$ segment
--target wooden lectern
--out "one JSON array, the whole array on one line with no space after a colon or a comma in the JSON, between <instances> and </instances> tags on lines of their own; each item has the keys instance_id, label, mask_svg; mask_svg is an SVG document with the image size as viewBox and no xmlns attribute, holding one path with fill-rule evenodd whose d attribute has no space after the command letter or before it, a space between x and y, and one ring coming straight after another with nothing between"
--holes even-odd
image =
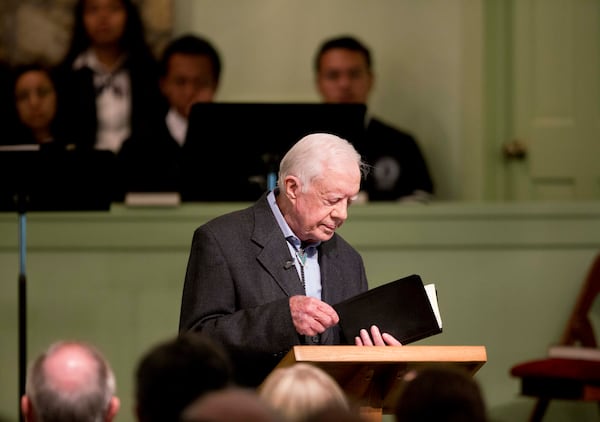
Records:
<instances>
[{"instance_id":1,"label":"wooden lectern","mask_svg":"<svg viewBox=\"0 0 600 422\"><path fill-rule=\"evenodd\" d=\"M334 378L352 401L359 404L362 416L368 421L381 421L383 413L390 414L394 412L394 406L400 391L404 375L410 370L425 366L442 365L457 365L466 369L469 373L474 374L487 360L486 350L484 346L414 346L410 345L399 347L382 346L366 347L347 345L339 346L294 346L280 362L277 368L289 366L299 362L309 363L318 366Z\"/></svg>"}]
</instances>

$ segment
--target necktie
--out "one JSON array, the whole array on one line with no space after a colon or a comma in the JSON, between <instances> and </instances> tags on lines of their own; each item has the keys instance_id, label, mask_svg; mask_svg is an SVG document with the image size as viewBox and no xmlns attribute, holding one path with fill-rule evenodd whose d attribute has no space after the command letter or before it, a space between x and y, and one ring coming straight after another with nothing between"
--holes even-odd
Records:
<instances>
[{"instance_id":1,"label":"necktie","mask_svg":"<svg viewBox=\"0 0 600 422\"><path fill-rule=\"evenodd\" d=\"M115 81L115 77L120 70L120 68L100 78L100 81L96 87L96 96L101 95L103 91L110 89L114 94L116 96L121 98L124 94L124 89L119 83Z\"/></svg>"},{"instance_id":2,"label":"necktie","mask_svg":"<svg viewBox=\"0 0 600 422\"><path fill-rule=\"evenodd\" d=\"M304 248L301 247L296 250L295 254L297 259L300 266L300 276L302 285L305 291L306 291L305 277L304 268L306 264L307 254Z\"/></svg>"},{"instance_id":3,"label":"necktie","mask_svg":"<svg viewBox=\"0 0 600 422\"><path fill-rule=\"evenodd\" d=\"M305 267L307 258L306 245L304 242L301 242L300 247L296 248L294 241L295 238L292 235L285 239L293 246L295 252L295 256L300 268L300 277L303 288L306 293L305 275L304 268Z\"/></svg>"}]
</instances>

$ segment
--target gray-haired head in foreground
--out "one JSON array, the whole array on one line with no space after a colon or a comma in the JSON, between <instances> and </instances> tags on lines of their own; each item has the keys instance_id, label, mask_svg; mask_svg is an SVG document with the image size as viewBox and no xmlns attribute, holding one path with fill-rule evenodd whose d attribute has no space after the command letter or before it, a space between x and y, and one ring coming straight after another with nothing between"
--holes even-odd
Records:
<instances>
[{"instance_id":1,"label":"gray-haired head in foreground","mask_svg":"<svg viewBox=\"0 0 600 422\"><path fill-rule=\"evenodd\" d=\"M32 362L28 374L26 385L26 394L34 410L36 421L41 422L80 422L85 421L93 422L105 420L112 398L116 391L116 385L114 373L106 360L96 348L84 342L70 341L61 341L52 344L49 348ZM66 367L71 367L67 372Z\"/></svg>"},{"instance_id":2,"label":"gray-haired head in foreground","mask_svg":"<svg viewBox=\"0 0 600 422\"><path fill-rule=\"evenodd\" d=\"M343 171L352 171L354 165L358 167L363 177L367 174L367 165L361 160L361 156L350 142L333 134L323 133L314 133L305 136L292 146L281 161L280 165L278 182L280 187L287 176L292 175L300 178L303 192L316 179L323 174L325 168L331 168Z\"/></svg>"}]
</instances>

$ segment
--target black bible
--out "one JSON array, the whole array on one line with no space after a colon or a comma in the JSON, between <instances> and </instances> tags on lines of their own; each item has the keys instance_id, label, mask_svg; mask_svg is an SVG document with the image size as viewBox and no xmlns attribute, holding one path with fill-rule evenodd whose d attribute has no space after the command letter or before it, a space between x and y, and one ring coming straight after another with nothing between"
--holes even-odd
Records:
<instances>
[{"instance_id":1,"label":"black bible","mask_svg":"<svg viewBox=\"0 0 600 422\"><path fill-rule=\"evenodd\" d=\"M368 329L373 325L377 325L382 333L386 332L392 335L404 345L442 332L441 320L435 292L429 296L419 275L410 275L375 288L346 300L333 306L340 318L339 324L346 343L353 344L355 336L359 335L360 328ZM435 289L434 285L428 286Z\"/></svg>"}]
</instances>

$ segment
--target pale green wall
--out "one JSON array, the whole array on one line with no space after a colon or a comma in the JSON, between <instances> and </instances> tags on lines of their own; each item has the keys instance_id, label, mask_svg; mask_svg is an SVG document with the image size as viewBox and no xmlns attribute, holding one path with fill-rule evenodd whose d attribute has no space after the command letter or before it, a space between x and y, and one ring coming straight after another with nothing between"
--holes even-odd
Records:
<instances>
[{"instance_id":1,"label":"pale green wall","mask_svg":"<svg viewBox=\"0 0 600 422\"><path fill-rule=\"evenodd\" d=\"M319 101L313 82L313 57L321 41L329 37L349 33L361 38L372 50L377 81L370 103L373 113L416 134L428 161L441 199L482 198L483 192L481 99L482 87L482 2L458 0L381 0L368 2L363 0L263 0L249 1L175 0L174 25L176 34L190 31L207 36L219 48L224 60L224 71L218 101Z\"/></svg>"},{"instance_id":2,"label":"pale green wall","mask_svg":"<svg viewBox=\"0 0 600 422\"><path fill-rule=\"evenodd\" d=\"M399 207L393 204L373 204L353 207L341 233L363 255L371 287L411 273L419 273L425 282L436 282L445 332L418 344L459 345L485 345L489 360L477 374L494 421L524 421L533 401L518 396L518 382L508 375L513 363L544 355L547 346L559 338L588 266L600 248L600 202L566 204L496 204L454 203ZM156 342L176 334L183 281L193 230L206 220L242 205L188 204L176 209L129 209L117 205L108 213L30 213L28 219L28 335L30 359L57 338L75 338L91 341L103 350L115 367L123 408L116 422L132 422L133 373L139 357ZM18 388L17 303L18 252L16 215L0 213L0 419L16 420ZM551 405L547 422L586 421L598 420L595 404L574 405L557 402ZM600 307L593 313L600 317Z\"/></svg>"}]
</instances>

